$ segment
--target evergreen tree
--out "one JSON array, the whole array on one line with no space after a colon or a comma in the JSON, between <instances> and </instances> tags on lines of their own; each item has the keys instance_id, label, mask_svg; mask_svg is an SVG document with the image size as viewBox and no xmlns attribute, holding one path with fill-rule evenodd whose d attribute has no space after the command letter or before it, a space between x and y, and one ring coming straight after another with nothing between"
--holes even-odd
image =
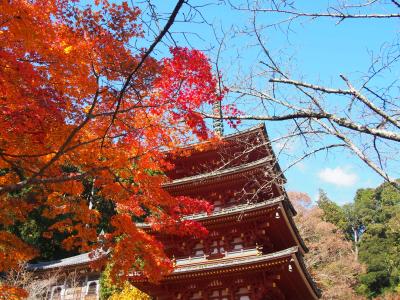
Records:
<instances>
[{"instance_id":1,"label":"evergreen tree","mask_svg":"<svg viewBox=\"0 0 400 300\"><path fill-rule=\"evenodd\" d=\"M50 217L45 213L48 208L46 205L42 205L29 212L27 219L23 222L17 222L12 226L11 231L25 242L30 245L39 250L40 256L36 257L32 262L59 259L79 254L78 249L67 249L63 246L63 242L71 233L61 230L49 230L49 228L53 228L55 224L63 221L69 218L74 219L74 216L70 213ZM87 180L83 182L84 187L83 198L87 199L87 206L100 212L100 219L97 228L97 233L104 232L110 232L112 229L109 221L115 213L115 207L112 202L99 195L99 190L94 188L92 182Z\"/></svg>"},{"instance_id":2,"label":"evergreen tree","mask_svg":"<svg viewBox=\"0 0 400 300\"><path fill-rule=\"evenodd\" d=\"M325 221L333 224L343 231L345 231L347 224L344 212L342 208L337 204L328 198L327 194L321 188L319 191L319 197L317 201L317 205L323 212L323 214L322 219Z\"/></svg>"},{"instance_id":3,"label":"evergreen tree","mask_svg":"<svg viewBox=\"0 0 400 300\"><path fill-rule=\"evenodd\" d=\"M376 188L359 189L355 195L354 202L340 206L328 198L324 191L320 190L319 198L317 204L322 212L322 220L335 225L344 232L347 239L353 241L354 255L357 260L365 265L366 271L358 276L360 283L357 289L358 292L370 298L393 293L400 293L400 191L396 188L389 184L385 183Z\"/></svg>"},{"instance_id":4,"label":"evergreen tree","mask_svg":"<svg viewBox=\"0 0 400 300\"><path fill-rule=\"evenodd\" d=\"M395 292L399 290L400 275L399 273L400 261L398 253L399 247L399 233L397 225L400 214L400 192L390 184L385 183L375 189L362 189L357 192L354 203L353 219L358 220L360 230L361 238L359 242L359 258L361 262L365 264L367 268L366 273L360 276L360 284L359 291L370 297L372 297L389 292Z\"/></svg>"}]
</instances>

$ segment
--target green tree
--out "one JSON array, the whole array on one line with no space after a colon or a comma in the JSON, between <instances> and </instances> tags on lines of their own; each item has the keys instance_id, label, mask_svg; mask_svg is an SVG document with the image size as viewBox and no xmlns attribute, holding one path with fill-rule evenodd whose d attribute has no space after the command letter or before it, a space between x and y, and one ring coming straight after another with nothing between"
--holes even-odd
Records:
<instances>
[{"instance_id":1,"label":"green tree","mask_svg":"<svg viewBox=\"0 0 400 300\"><path fill-rule=\"evenodd\" d=\"M343 231L345 231L347 226L347 224L344 212L342 208L337 204L328 198L327 194L321 188L319 191L319 197L317 201L317 205L323 212L322 219L327 222L331 223L335 225Z\"/></svg>"},{"instance_id":2,"label":"green tree","mask_svg":"<svg viewBox=\"0 0 400 300\"><path fill-rule=\"evenodd\" d=\"M62 243L71 233L56 230L52 230L49 236L49 229L57 223L73 217L70 213L57 215L51 218L46 216L45 211L49 208L45 205L41 205L30 212L27 218L24 222L16 222L11 231L23 240L23 241L39 250L40 256L36 257L34 261L44 261L63 258L78 254L78 249L72 249L68 250L63 247ZM91 208L96 209L100 214L100 219L97 228L97 233L111 231L109 221L115 213L115 205L110 201L101 196L98 189L94 189L93 182L87 180L83 182L84 190L82 195L87 201L87 205Z\"/></svg>"},{"instance_id":3,"label":"green tree","mask_svg":"<svg viewBox=\"0 0 400 300\"><path fill-rule=\"evenodd\" d=\"M353 220L356 220L361 232L361 237L359 241L359 260L367 266L366 273L360 276L361 285L357 289L369 297L373 297L398 290L400 279L399 269L400 265L400 261L398 253L400 243L398 233L397 220L400 215L400 192L390 184L385 183L374 189L362 189L357 192L354 202Z\"/></svg>"},{"instance_id":4,"label":"green tree","mask_svg":"<svg viewBox=\"0 0 400 300\"><path fill-rule=\"evenodd\" d=\"M354 202L340 206L328 198L324 191L320 190L319 198L317 204L322 212L322 220L335 225L344 232L347 239L353 242L354 252L355 259L366 266L366 272L359 275L359 280L360 284L357 288L358 292L370 298L396 293L400 293L400 191L395 187L389 183L385 183L376 188L359 189L355 195Z\"/></svg>"},{"instance_id":5,"label":"green tree","mask_svg":"<svg viewBox=\"0 0 400 300\"><path fill-rule=\"evenodd\" d=\"M343 214L344 212L345 221L346 225L344 231L347 239L353 241L355 256L356 260L358 260L359 246L360 239L363 231L364 231L364 226L362 222L362 217L353 202L342 206Z\"/></svg>"},{"instance_id":6,"label":"green tree","mask_svg":"<svg viewBox=\"0 0 400 300\"><path fill-rule=\"evenodd\" d=\"M309 205L308 196L301 193L296 193L290 192L289 196L295 207L298 213L295 220L301 234L310 251L304 257L306 263L318 285L322 291L322 299L347 299L365 299L356 294L354 289L358 284L358 276L363 270L362 266L354 257L351 242L347 240L341 230L334 224L324 220L326 213L320 208L313 205Z\"/></svg>"}]
</instances>

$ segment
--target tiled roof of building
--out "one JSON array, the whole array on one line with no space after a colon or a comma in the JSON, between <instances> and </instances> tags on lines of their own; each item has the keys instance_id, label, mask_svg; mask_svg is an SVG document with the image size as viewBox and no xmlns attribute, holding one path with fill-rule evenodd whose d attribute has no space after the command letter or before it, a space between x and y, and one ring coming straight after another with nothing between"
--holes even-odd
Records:
<instances>
[{"instance_id":1,"label":"tiled roof of building","mask_svg":"<svg viewBox=\"0 0 400 300\"><path fill-rule=\"evenodd\" d=\"M28 264L28 269L30 270L37 271L58 268L74 266L85 264L88 264L108 254L103 251L94 251L62 259L49 261L45 262L40 262L32 264Z\"/></svg>"},{"instance_id":2,"label":"tiled roof of building","mask_svg":"<svg viewBox=\"0 0 400 300\"><path fill-rule=\"evenodd\" d=\"M220 137L224 140L227 140L239 137L246 134L265 128L265 124L263 123L261 123L243 130L238 131L228 134L226 134ZM192 143L188 145L183 145L179 148L183 149L188 148L192 148L198 145L203 144L209 143L209 141L200 141L202 142L198 142Z\"/></svg>"},{"instance_id":3,"label":"tiled roof of building","mask_svg":"<svg viewBox=\"0 0 400 300\"><path fill-rule=\"evenodd\" d=\"M176 266L172 274L176 274L180 273L197 271L200 270L206 270L210 269L231 267L239 265L241 266L258 262L261 262L278 259L284 257L294 254L298 251L298 247L295 246L290 248L280 251L262 255L255 253L251 253L251 255L245 255L245 251L243 256L241 256L229 254L223 258L219 259L206 260L203 262L199 262L195 264L190 262L190 260L180 261Z\"/></svg>"},{"instance_id":4,"label":"tiled roof of building","mask_svg":"<svg viewBox=\"0 0 400 300\"><path fill-rule=\"evenodd\" d=\"M279 251L266 254L261 254L260 252L254 253L249 252L250 256L245 254L241 256L233 255L227 255L226 258L209 260L208 262L201 262L194 264L189 264L186 262L177 263L177 264L173 272L170 276L196 272L206 272L210 270L220 270L240 267L244 267L261 263L266 263L270 261L274 264L278 260L286 259L290 258L289 264L294 263L295 266L297 263L300 270L305 276L306 280L318 299L321 295L320 290L319 290L306 268L299 252L299 248L295 246L290 248Z\"/></svg>"},{"instance_id":5,"label":"tiled roof of building","mask_svg":"<svg viewBox=\"0 0 400 300\"><path fill-rule=\"evenodd\" d=\"M171 187L185 184L190 183L200 183L205 180L209 180L217 178L221 178L223 176L242 172L256 168L267 164L268 162L272 161L272 157L266 157L259 160L254 161L249 163L229 168L217 170L210 172L182 178L174 180L170 182L163 184L163 187L167 188Z\"/></svg>"},{"instance_id":6,"label":"tiled roof of building","mask_svg":"<svg viewBox=\"0 0 400 300\"><path fill-rule=\"evenodd\" d=\"M183 217L183 220L194 220L199 221L205 219L210 219L226 215L251 211L261 208L271 206L284 200L284 196L280 196L266 201L255 203L236 205L216 211L210 214L204 213L188 215ZM136 223L136 226L143 228L150 227L150 225L146 223Z\"/></svg>"},{"instance_id":7,"label":"tiled roof of building","mask_svg":"<svg viewBox=\"0 0 400 300\"><path fill-rule=\"evenodd\" d=\"M306 268L299 252L299 248L296 246L282 250L266 254L262 254L257 249L256 251L248 250L246 254L244 250L242 255L236 255L233 253L229 253L222 258L218 259L212 259L208 260L200 257L198 259L194 258L190 260L186 259L177 261L173 272L167 276L166 280L176 278L183 276L191 276L190 278L194 278L193 276L200 276L203 274L206 276L212 272L212 274L222 273L226 270L251 270L254 266L256 269L258 265L266 266L266 264L270 264L272 266L279 264L289 264L290 271L297 266L300 273L304 274L306 283L307 283L314 294L315 298L319 298L321 294L319 290ZM143 280L140 272L135 272L133 275L133 281L136 275L139 281Z\"/></svg>"}]
</instances>

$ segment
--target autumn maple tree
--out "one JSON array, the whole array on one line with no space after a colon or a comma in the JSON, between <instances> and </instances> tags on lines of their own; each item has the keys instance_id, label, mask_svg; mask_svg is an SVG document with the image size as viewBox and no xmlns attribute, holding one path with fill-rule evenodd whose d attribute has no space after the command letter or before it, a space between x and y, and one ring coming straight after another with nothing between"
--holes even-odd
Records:
<instances>
[{"instance_id":1,"label":"autumn maple tree","mask_svg":"<svg viewBox=\"0 0 400 300\"><path fill-rule=\"evenodd\" d=\"M168 179L162 174L172 166L165 158L166 149L172 154L176 147L193 139L204 139L208 135L204 122L196 110L205 105L220 101L222 96L216 92L217 81L204 54L199 51L176 47L170 49L170 55L158 60L152 55L152 51L168 30L184 1L179 0L165 27L149 47L135 46L145 44L143 27L139 21L140 10L125 3L118 4L101 1L89 4L85 1L47 0L17 1L0 1L0 160L0 272L5 272L39 255L38 251L9 230L16 222L24 222L30 211L42 206L43 217L57 219L45 234L50 240L55 231L68 233L62 245L68 249L76 248L83 252L101 248L108 251L115 269L111 274L125 276L135 269L156 280L171 269L171 263L165 256L162 245L152 236L137 228L133 220L137 216L151 223L156 231L166 230L176 234L203 234L205 229L193 222L181 221L182 214L210 210L206 201L180 197L173 197L164 191L160 185ZM113 230L99 237L98 225L102 213L92 207L89 199L83 195L84 182L89 182L100 195L114 203L116 212L109 221Z\"/></svg>"}]
</instances>

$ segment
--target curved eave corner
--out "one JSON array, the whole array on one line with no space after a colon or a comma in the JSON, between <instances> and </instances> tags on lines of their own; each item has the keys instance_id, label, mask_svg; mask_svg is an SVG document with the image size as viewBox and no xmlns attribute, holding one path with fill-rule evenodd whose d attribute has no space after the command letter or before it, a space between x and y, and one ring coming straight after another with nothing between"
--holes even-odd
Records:
<instances>
[{"instance_id":1,"label":"curved eave corner","mask_svg":"<svg viewBox=\"0 0 400 300\"><path fill-rule=\"evenodd\" d=\"M285 202L281 202L280 205L281 209L285 212L284 217L288 227L291 232L294 239L296 240L301 252L303 255L308 252L309 252L309 250L301 236L295 223L290 213L288 213L286 207Z\"/></svg>"},{"instance_id":2,"label":"curved eave corner","mask_svg":"<svg viewBox=\"0 0 400 300\"><path fill-rule=\"evenodd\" d=\"M302 275L303 279L307 286L310 291L315 296L315 300L321 298L322 294L320 289L319 289L314 281L311 276L306 267L301 254L297 252L291 256L293 257L293 258L297 268L300 270Z\"/></svg>"},{"instance_id":3,"label":"curved eave corner","mask_svg":"<svg viewBox=\"0 0 400 300\"><path fill-rule=\"evenodd\" d=\"M275 154L272 148L272 147L266 128L265 123L261 123L260 126L259 126L262 131L267 146L275 162L275 166L276 166L278 172L282 178L285 184L287 181L287 179L284 174L282 170Z\"/></svg>"}]
</instances>

